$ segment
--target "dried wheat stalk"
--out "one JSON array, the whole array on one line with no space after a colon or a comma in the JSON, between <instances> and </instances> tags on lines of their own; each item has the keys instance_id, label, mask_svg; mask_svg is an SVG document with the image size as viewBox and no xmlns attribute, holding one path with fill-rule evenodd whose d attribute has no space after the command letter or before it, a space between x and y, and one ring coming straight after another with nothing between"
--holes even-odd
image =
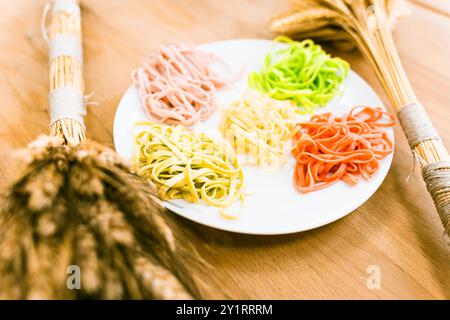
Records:
<instances>
[{"instance_id":1,"label":"dried wheat stalk","mask_svg":"<svg viewBox=\"0 0 450 320\"><path fill-rule=\"evenodd\" d=\"M69 56L60 56L50 62L50 92L63 88L75 88L80 94L84 95L85 87L82 72L82 63L73 57ZM63 12L56 12L52 17L48 32L49 40L53 40L58 34L66 34L74 36L81 40L81 19L79 15L75 14L70 14ZM50 135L63 138L67 144L75 146L81 142L86 140L85 125L75 120L69 118L65 118L57 121L51 125L50 131Z\"/></svg>"},{"instance_id":2,"label":"dried wheat stalk","mask_svg":"<svg viewBox=\"0 0 450 320\"><path fill-rule=\"evenodd\" d=\"M303 32L310 34L326 28L333 28L337 34L347 33L352 38L374 69L399 117L401 124L410 144L413 153L418 160L422 168L422 173L428 189L434 201L444 227L447 241L450 234L450 159L449 154L416 97L404 70L392 36L392 29L396 18L407 12L404 1L397 0L292 0L293 6L291 11L273 20L271 27L273 31L303 37Z\"/></svg>"},{"instance_id":3,"label":"dried wheat stalk","mask_svg":"<svg viewBox=\"0 0 450 320\"><path fill-rule=\"evenodd\" d=\"M2 226L7 226L1 243L0 258L0 299L187 299L198 296L198 291L179 257L183 252L176 251L174 236L163 218L165 213L158 199L149 192L147 184L129 172L129 168L120 160L115 152L92 142L73 147L64 146L58 138L42 137L30 145L21 156L26 167L23 173L11 188L0 216ZM72 265L80 266L81 290L72 290L67 287L68 269Z\"/></svg>"},{"instance_id":4,"label":"dried wheat stalk","mask_svg":"<svg viewBox=\"0 0 450 320\"><path fill-rule=\"evenodd\" d=\"M64 119L51 128L53 137L41 137L24 150L20 162L26 166L8 190L4 205L0 210L0 299L187 299L200 297L195 284L183 262L187 251L178 241L166 221L166 213L157 197L147 183L131 173L129 167L121 161L114 151L94 143L85 141L84 127L68 119ZM51 63L50 79L52 91L61 88L75 88L81 95L84 91L81 62L69 55L57 56ZM48 36L53 37L58 32L74 32L79 34L79 20L73 19L68 15L56 13ZM81 289L73 288L67 285L69 278L68 269L72 266L78 267L80 272ZM55 0L63 4L78 8L77 0ZM199 260L189 257L191 264Z\"/></svg>"}]
</instances>

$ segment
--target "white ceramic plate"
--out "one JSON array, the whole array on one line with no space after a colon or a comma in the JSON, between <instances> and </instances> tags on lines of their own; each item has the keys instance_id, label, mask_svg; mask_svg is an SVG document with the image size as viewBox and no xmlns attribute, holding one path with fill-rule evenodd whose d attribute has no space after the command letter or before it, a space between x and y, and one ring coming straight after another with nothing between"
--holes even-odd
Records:
<instances>
[{"instance_id":1,"label":"white ceramic plate","mask_svg":"<svg viewBox=\"0 0 450 320\"><path fill-rule=\"evenodd\" d=\"M369 181L362 181L356 186L351 187L341 181L323 190L301 195L293 187L293 171L295 163L292 158L289 164L274 173L266 173L258 167L244 166L244 171L246 182L246 192L250 193L243 206L241 216L235 220L227 220L220 216L219 209L203 204L192 204L182 200L178 200L164 203L167 208L184 217L199 223L222 230L250 234L283 234L299 232L319 227L337 220L352 212L370 198L383 181L390 167L393 156L392 154L381 162L380 171ZM243 73L241 80L229 88L218 93L218 101L223 107L239 97L247 89L247 76L250 71L260 69L265 55L278 44L264 40L233 40L210 43L201 46L202 50L213 52L223 58L234 74ZM116 150L122 158L131 159L133 147L134 122L141 120L149 120L141 104L135 87L131 86L122 99L116 112L114 124L114 139ZM370 106L383 106L381 100L366 82L351 70L345 82L345 93L317 112L322 113L332 110L337 115L347 112L354 106L362 104ZM196 126L195 130L204 132L219 138L218 124L221 111L217 111L210 119ZM238 210L241 205L238 200L228 211ZM389 128L388 132L393 140L393 131Z\"/></svg>"}]
</instances>

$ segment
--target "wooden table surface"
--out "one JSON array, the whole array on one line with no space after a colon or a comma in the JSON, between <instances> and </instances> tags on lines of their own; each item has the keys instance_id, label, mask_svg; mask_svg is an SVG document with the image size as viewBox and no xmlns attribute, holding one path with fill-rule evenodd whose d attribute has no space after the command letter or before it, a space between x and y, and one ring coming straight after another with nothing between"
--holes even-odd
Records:
<instances>
[{"instance_id":1,"label":"wooden table surface","mask_svg":"<svg viewBox=\"0 0 450 320\"><path fill-rule=\"evenodd\" d=\"M411 182L405 181L412 167L412 155L401 131L398 126L395 131L396 142L395 157L387 178L375 195L355 212L336 222L318 229L293 235L260 237L232 234L210 229L176 217L185 231L185 235L211 267L197 274L211 285L203 291L208 298L312 298L381 298L386 299L435 298L450 299L450 256L441 239L443 230L418 171ZM233 38L270 38L274 36L268 31L268 21L272 15L288 8L287 0L91 0L82 2L85 55L85 74L88 92L95 92L95 98L102 106L90 108L86 121L90 137L107 145L113 146L112 132L114 113L121 96L130 84L129 71L158 44L176 40L198 43ZM11 149L23 146L48 130L48 71L47 48L40 34L39 26L44 1L28 0L0 0L0 96L0 186L4 187L13 175L14 162L10 159ZM446 145L450 146L450 2L415 0L411 5L411 14L398 23L395 36L404 65L419 98L423 102ZM341 54L377 91L389 107L387 101L374 74L358 52ZM381 276L381 285L378 290L367 286L369 266L378 266Z\"/></svg>"}]
</instances>

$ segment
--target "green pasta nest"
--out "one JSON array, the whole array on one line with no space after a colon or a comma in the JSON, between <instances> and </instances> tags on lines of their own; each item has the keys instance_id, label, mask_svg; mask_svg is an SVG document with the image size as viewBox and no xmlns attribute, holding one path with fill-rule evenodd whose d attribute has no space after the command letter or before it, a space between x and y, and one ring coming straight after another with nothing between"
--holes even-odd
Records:
<instances>
[{"instance_id":1,"label":"green pasta nest","mask_svg":"<svg viewBox=\"0 0 450 320\"><path fill-rule=\"evenodd\" d=\"M325 106L333 98L341 93L341 84L348 74L349 68L349 64L345 61L336 57L332 57L310 39L299 42L283 36L275 39L275 41L288 44L286 48L275 50L265 57L264 65L261 71L249 73L249 87L264 93L277 100L289 100L299 107L297 111L302 114L313 113L316 108Z\"/></svg>"}]
</instances>

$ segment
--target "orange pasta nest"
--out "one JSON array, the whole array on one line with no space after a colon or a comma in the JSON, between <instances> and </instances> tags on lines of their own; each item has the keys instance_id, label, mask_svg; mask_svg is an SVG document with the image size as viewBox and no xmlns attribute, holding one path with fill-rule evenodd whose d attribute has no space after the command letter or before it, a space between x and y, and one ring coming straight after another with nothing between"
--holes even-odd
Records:
<instances>
[{"instance_id":1,"label":"orange pasta nest","mask_svg":"<svg viewBox=\"0 0 450 320\"><path fill-rule=\"evenodd\" d=\"M294 176L294 185L299 192L309 192L322 189L342 179L344 181L351 185L357 184L361 177L369 179L379 170L379 161L392 152L393 144L387 133L381 130L382 127L389 127L394 125L395 119L393 115L378 108L360 106L352 109L349 114L340 117L336 117L330 113L313 116L308 122L299 123L300 130L294 137L293 154L297 161Z\"/></svg>"}]
</instances>

